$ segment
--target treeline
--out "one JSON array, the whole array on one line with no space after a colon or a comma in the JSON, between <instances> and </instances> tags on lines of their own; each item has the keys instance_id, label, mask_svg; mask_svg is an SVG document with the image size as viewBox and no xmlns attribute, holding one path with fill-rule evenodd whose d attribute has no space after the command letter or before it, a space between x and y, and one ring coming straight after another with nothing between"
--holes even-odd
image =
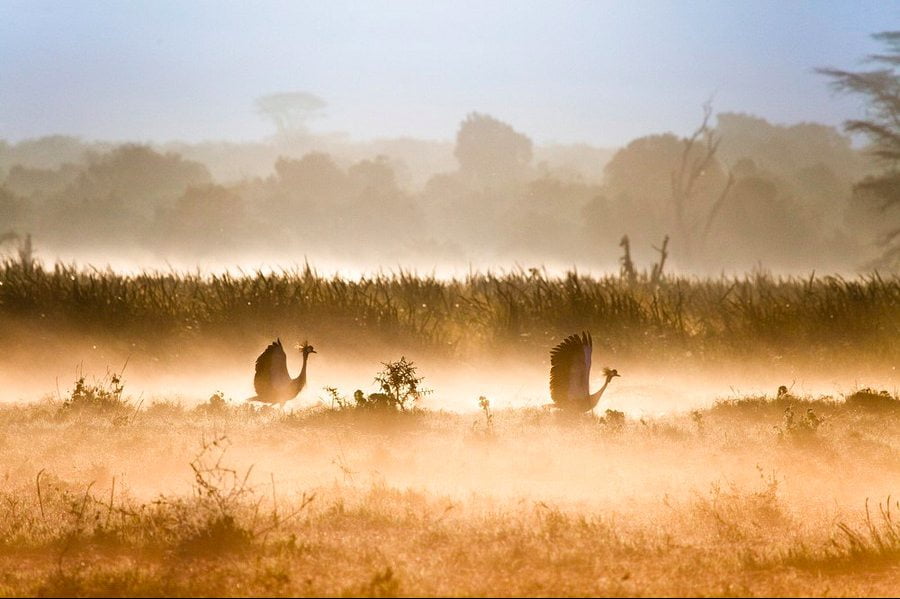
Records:
<instances>
[{"instance_id":1,"label":"treeline","mask_svg":"<svg viewBox=\"0 0 900 599\"><path fill-rule=\"evenodd\" d=\"M255 144L110 145L60 137L0 144L0 232L32 233L36 245L60 253L77 250L198 260L253 255L298 262L306 255L327 255L365 265L408 263L409 259L462 264L495 260L605 268L616 264L621 236L629 234L634 259L640 264L651 263L664 236L670 236L670 265L695 271L744 270L761 263L775 269L858 269L878 253L870 243L880 230L877 214L852 201L852 185L866 174L867 162L846 137L828 126L813 124L782 126L742 114L719 114L714 125L708 117L687 139L670 134L644 136L613 152L587 146L536 146L528 136L491 116L472 113L460 124L455 144L407 139L356 144L334 136L298 135Z\"/></svg>"}]
</instances>

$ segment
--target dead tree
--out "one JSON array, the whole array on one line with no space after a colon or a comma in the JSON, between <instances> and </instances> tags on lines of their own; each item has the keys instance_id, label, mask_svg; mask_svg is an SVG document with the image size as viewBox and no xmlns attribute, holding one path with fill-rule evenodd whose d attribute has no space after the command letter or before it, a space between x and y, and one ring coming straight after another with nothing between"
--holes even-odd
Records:
<instances>
[{"instance_id":1,"label":"dead tree","mask_svg":"<svg viewBox=\"0 0 900 599\"><path fill-rule=\"evenodd\" d=\"M631 257L630 250L630 242L627 234L622 237L619 245L624 249L624 253L620 260L621 267L620 274L621 278L627 281L629 285L634 285L637 279L637 275L634 264Z\"/></svg>"},{"instance_id":2,"label":"dead tree","mask_svg":"<svg viewBox=\"0 0 900 599\"><path fill-rule=\"evenodd\" d=\"M713 165L718 147L721 140L709 126L709 121L712 115L712 104L708 100L703 106L703 118L701 123L689 138L685 139L679 165L671 174L671 185L676 229L685 257L690 261L693 252L692 238L699 221L689 222L688 212L693 205L697 203L697 184L708 168ZM707 216L702 240L705 240L714 219L729 193L733 184L733 174L729 172L728 181Z\"/></svg>"},{"instance_id":3,"label":"dead tree","mask_svg":"<svg viewBox=\"0 0 900 599\"><path fill-rule=\"evenodd\" d=\"M728 178L725 185L719 195L717 199L711 207L706 220L701 239L704 244L707 240L713 224L714 220L729 194L734 182L734 177L733 173L730 169L728 173Z\"/></svg>"},{"instance_id":4,"label":"dead tree","mask_svg":"<svg viewBox=\"0 0 900 599\"><path fill-rule=\"evenodd\" d=\"M670 236L666 235L660 248L654 247L654 249L660 253L660 258L658 263L654 264L651 274L651 285L654 287L658 286L661 280L666 259L668 255L667 248Z\"/></svg>"}]
</instances>

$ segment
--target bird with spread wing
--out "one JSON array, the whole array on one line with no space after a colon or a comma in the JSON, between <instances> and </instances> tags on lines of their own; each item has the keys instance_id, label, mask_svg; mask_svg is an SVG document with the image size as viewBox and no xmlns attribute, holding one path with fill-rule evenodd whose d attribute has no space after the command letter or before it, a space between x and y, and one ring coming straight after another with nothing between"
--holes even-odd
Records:
<instances>
[{"instance_id":1,"label":"bird with spread wing","mask_svg":"<svg viewBox=\"0 0 900 599\"><path fill-rule=\"evenodd\" d=\"M592 338L589 332L584 332L580 335L572 334L551 350L550 393L556 408L571 412L585 412L594 409L612 379L619 375L616 369L604 368L605 382L597 392L589 393L589 380L592 358Z\"/></svg>"},{"instance_id":2,"label":"bird with spread wing","mask_svg":"<svg viewBox=\"0 0 900 599\"><path fill-rule=\"evenodd\" d=\"M307 364L309 355L316 352L312 346L305 342L297 347L302 353L302 368L297 378L291 378L287 369L287 357L280 338L268 346L257 358L255 367L254 386L257 395L246 401L257 401L270 404L282 405L297 396L301 390L305 387L307 378Z\"/></svg>"}]
</instances>

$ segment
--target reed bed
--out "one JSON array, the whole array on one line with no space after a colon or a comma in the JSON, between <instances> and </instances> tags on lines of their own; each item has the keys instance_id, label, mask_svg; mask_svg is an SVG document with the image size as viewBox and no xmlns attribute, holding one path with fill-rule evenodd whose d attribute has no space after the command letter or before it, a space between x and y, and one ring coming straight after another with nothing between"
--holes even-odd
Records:
<instances>
[{"instance_id":1,"label":"reed bed","mask_svg":"<svg viewBox=\"0 0 900 599\"><path fill-rule=\"evenodd\" d=\"M349 279L319 275L311 266L277 272L214 274L149 272L133 275L59 264L50 268L10 260L0 263L0 318L65 324L69 328L132 333L150 338L173 335L224 335L280 325L348 327L361 334L454 352L516 344L545 344L560 334L582 329L592 330L606 346L623 353L654 351L700 355L711 352L787 354L795 350L826 357L850 351L858 358L898 361L900 350L900 276L873 273L850 279L837 276L779 277L760 272L734 277L702 278L671 275L657 284L645 276L631 282L617 276L589 276L572 271L560 277L535 269L498 273L474 273L459 279L446 280L404 272Z\"/></svg>"}]
</instances>

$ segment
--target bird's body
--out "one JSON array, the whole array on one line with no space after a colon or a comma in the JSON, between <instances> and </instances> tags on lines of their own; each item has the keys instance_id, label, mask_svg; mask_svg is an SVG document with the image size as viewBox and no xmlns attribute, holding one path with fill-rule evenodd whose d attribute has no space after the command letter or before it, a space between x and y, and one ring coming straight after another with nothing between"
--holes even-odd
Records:
<instances>
[{"instance_id":1,"label":"bird's body","mask_svg":"<svg viewBox=\"0 0 900 599\"><path fill-rule=\"evenodd\" d=\"M621 375L614 369L604 368L605 383L598 391L592 394L589 390L589 381L592 358L592 339L590 333L584 332L580 335L572 334L551 350L550 392L555 407L570 412L585 412L594 409L612 379Z\"/></svg>"},{"instance_id":2,"label":"bird's body","mask_svg":"<svg viewBox=\"0 0 900 599\"><path fill-rule=\"evenodd\" d=\"M307 375L307 365L309 354L316 353L312 346L305 343L300 347L303 357L302 367L299 375L295 378L291 378L287 369L287 358L281 341L278 339L267 347L257 359L255 367L254 386L257 395L248 399L248 401L257 401L271 404L282 405L297 396L306 385Z\"/></svg>"}]
</instances>

